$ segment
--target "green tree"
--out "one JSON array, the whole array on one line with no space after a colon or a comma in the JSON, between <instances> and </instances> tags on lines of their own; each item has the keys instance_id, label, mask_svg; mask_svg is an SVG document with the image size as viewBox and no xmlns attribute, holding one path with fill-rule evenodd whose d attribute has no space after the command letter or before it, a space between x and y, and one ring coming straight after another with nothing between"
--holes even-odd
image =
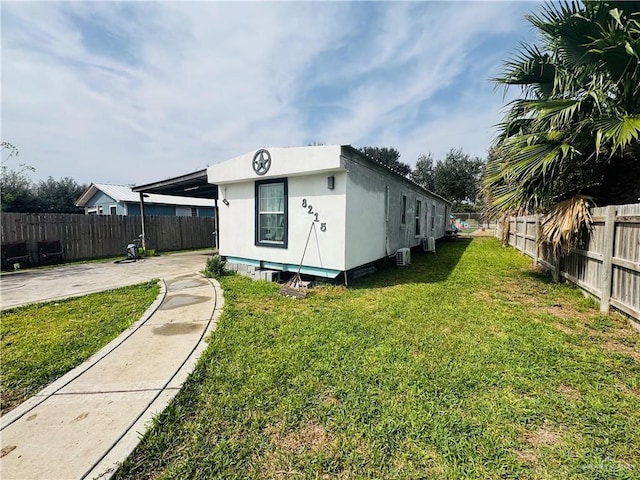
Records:
<instances>
[{"instance_id":1,"label":"green tree","mask_svg":"<svg viewBox=\"0 0 640 480\"><path fill-rule=\"evenodd\" d=\"M399 160L400 156L400 152L392 147L377 147L368 146L359 148L359 151L400 174L407 177L411 172L411 167L407 164L404 163Z\"/></svg>"},{"instance_id":2,"label":"green tree","mask_svg":"<svg viewBox=\"0 0 640 480\"><path fill-rule=\"evenodd\" d=\"M7 169L3 166L2 174L0 180L1 211L6 212L31 212L35 210L36 199L33 193L31 180L21 171L16 171Z\"/></svg>"},{"instance_id":3,"label":"green tree","mask_svg":"<svg viewBox=\"0 0 640 480\"><path fill-rule=\"evenodd\" d=\"M437 163L434 169L434 182L435 192L445 198L454 202L453 209L459 208L462 204L475 204L478 199L480 191L480 181L483 169L484 163L482 159L478 157L472 157L468 154L464 153L461 149L451 149L443 159Z\"/></svg>"},{"instance_id":4,"label":"green tree","mask_svg":"<svg viewBox=\"0 0 640 480\"><path fill-rule=\"evenodd\" d=\"M17 158L19 155L19 151L16 146L8 142L2 141L0 144L0 150L3 156L0 171L0 210L10 212L28 212L33 210L35 198L32 189L32 182L25 172L34 171L34 168L25 164L19 164L19 170L13 170L7 166L7 162L12 158Z\"/></svg>"},{"instance_id":5,"label":"green tree","mask_svg":"<svg viewBox=\"0 0 640 480\"><path fill-rule=\"evenodd\" d=\"M3 154L7 153L6 158L3 157L0 174L0 194L1 198L0 207L3 212L44 213L83 213L83 209L76 207L75 202L87 188L85 185L80 185L68 176L56 181L51 176L45 181L40 181L37 185L33 183L26 173L35 171L34 167L24 164L19 164L19 170L10 169L6 164L11 158L17 158L19 154L18 148L8 142L1 142L1 149Z\"/></svg>"},{"instance_id":6,"label":"green tree","mask_svg":"<svg viewBox=\"0 0 640 480\"><path fill-rule=\"evenodd\" d=\"M414 169L409 175L410 179L428 190L433 191L435 190L434 170L434 162L432 154L430 153L426 155L423 154L419 156Z\"/></svg>"},{"instance_id":7,"label":"green tree","mask_svg":"<svg viewBox=\"0 0 640 480\"><path fill-rule=\"evenodd\" d=\"M493 157L489 159L483 183L487 197L496 211L547 212L552 215L564 211L575 215L574 209L563 209L569 203L582 208L577 223L589 217L584 213L591 199L599 204L634 203L640 195L640 2L603 1L599 2L548 3L540 8L540 12L527 15L527 20L540 32L538 45L523 44L510 61L506 62L503 74L494 80L499 85L521 88L521 97L509 104L507 114L501 126Z\"/></svg>"},{"instance_id":8,"label":"green tree","mask_svg":"<svg viewBox=\"0 0 640 480\"><path fill-rule=\"evenodd\" d=\"M76 206L75 202L82 194L87 189L87 185L79 185L76 181L69 177L65 177L58 180L48 177L47 181L40 181L35 189L38 202L38 212L61 213L84 213L83 209Z\"/></svg>"}]
</instances>

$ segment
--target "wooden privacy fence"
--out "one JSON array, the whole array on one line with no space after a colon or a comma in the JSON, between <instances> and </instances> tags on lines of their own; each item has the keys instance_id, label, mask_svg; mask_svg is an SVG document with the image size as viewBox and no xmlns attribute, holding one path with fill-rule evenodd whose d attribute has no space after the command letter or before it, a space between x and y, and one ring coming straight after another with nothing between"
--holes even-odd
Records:
<instances>
[{"instance_id":1,"label":"wooden privacy fence","mask_svg":"<svg viewBox=\"0 0 640 480\"><path fill-rule=\"evenodd\" d=\"M542 216L511 217L509 224L509 244L532 258L536 264L540 264L551 270L556 281L562 278L578 286L595 297L600 301L601 311L608 312L611 306L640 321L640 203L596 208L591 210L594 226L585 243L584 249L572 249L568 255L560 258L555 257L548 243L539 243L539 227Z\"/></svg>"},{"instance_id":2,"label":"wooden privacy fence","mask_svg":"<svg viewBox=\"0 0 640 480\"><path fill-rule=\"evenodd\" d=\"M141 216L54 214L1 213L1 243L25 242L29 251L36 253L38 241L60 241L65 249L67 260L97 258L107 256L124 255L126 245L141 233ZM147 247L160 251L167 251L213 247L214 221L213 217L161 216L145 216L145 236L149 239Z\"/></svg>"}]
</instances>

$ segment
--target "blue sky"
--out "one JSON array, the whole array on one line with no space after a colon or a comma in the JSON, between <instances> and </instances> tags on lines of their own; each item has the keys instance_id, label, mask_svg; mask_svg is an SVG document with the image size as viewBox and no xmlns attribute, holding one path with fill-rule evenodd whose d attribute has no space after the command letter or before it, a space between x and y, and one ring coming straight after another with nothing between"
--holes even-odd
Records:
<instances>
[{"instance_id":1,"label":"blue sky","mask_svg":"<svg viewBox=\"0 0 640 480\"><path fill-rule=\"evenodd\" d=\"M69 176L82 183L142 184L184 174L265 146L298 146L312 143L366 145L396 147L403 161L413 166L419 155L431 152L439 160L452 148L485 157L506 100L490 81L521 41L534 41L535 35L523 16L539 6L530 2L89 2L1 2L2 138L20 149L20 161L36 167L33 180ZM17 168L16 160L8 159L8 167Z\"/></svg>"}]
</instances>

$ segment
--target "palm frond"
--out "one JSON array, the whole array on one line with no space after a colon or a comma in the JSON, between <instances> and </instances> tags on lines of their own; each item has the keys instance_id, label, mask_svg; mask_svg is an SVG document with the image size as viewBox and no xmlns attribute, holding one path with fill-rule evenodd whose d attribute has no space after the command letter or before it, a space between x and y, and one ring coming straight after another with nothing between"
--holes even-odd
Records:
<instances>
[{"instance_id":1,"label":"palm frond","mask_svg":"<svg viewBox=\"0 0 640 480\"><path fill-rule=\"evenodd\" d=\"M612 147L613 151L622 150L631 143L640 139L640 115L628 115L621 118L601 118L594 122L594 127L600 131L603 138L612 141Z\"/></svg>"},{"instance_id":2,"label":"palm frond","mask_svg":"<svg viewBox=\"0 0 640 480\"><path fill-rule=\"evenodd\" d=\"M556 204L545 218L541 224L541 241L550 243L553 249L556 254L567 254L571 248L578 246L583 232L592 228L593 222L592 218L590 214L590 209L593 204L593 198L588 196L578 195L577 196L564 200Z\"/></svg>"},{"instance_id":3,"label":"palm frond","mask_svg":"<svg viewBox=\"0 0 640 480\"><path fill-rule=\"evenodd\" d=\"M619 180L611 166L616 158L625 158L627 162L640 162L635 152L640 152L640 2L632 3L603 0L598 2L548 2L527 18L542 35L534 45L520 45L515 56L505 63L504 73L494 81L502 85L523 88L520 98L509 103L494 144L498 158L487 167L482 187L494 208L501 211L512 209L544 210L561 199L571 198L579 193L589 193L600 200L625 199L633 195L633 181L618 185Z\"/></svg>"}]
</instances>

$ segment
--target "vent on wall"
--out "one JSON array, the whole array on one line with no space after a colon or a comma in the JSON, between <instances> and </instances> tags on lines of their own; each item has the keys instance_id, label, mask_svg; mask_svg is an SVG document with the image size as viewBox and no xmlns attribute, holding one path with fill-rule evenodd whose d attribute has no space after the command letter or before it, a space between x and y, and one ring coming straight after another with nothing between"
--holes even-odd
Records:
<instances>
[{"instance_id":1,"label":"vent on wall","mask_svg":"<svg viewBox=\"0 0 640 480\"><path fill-rule=\"evenodd\" d=\"M422 240L423 251L428 252L436 252L435 237L423 237Z\"/></svg>"},{"instance_id":2,"label":"vent on wall","mask_svg":"<svg viewBox=\"0 0 640 480\"><path fill-rule=\"evenodd\" d=\"M411 262L410 253L410 249L408 248L402 248L397 250L396 255L396 265L401 266L408 266Z\"/></svg>"}]
</instances>

